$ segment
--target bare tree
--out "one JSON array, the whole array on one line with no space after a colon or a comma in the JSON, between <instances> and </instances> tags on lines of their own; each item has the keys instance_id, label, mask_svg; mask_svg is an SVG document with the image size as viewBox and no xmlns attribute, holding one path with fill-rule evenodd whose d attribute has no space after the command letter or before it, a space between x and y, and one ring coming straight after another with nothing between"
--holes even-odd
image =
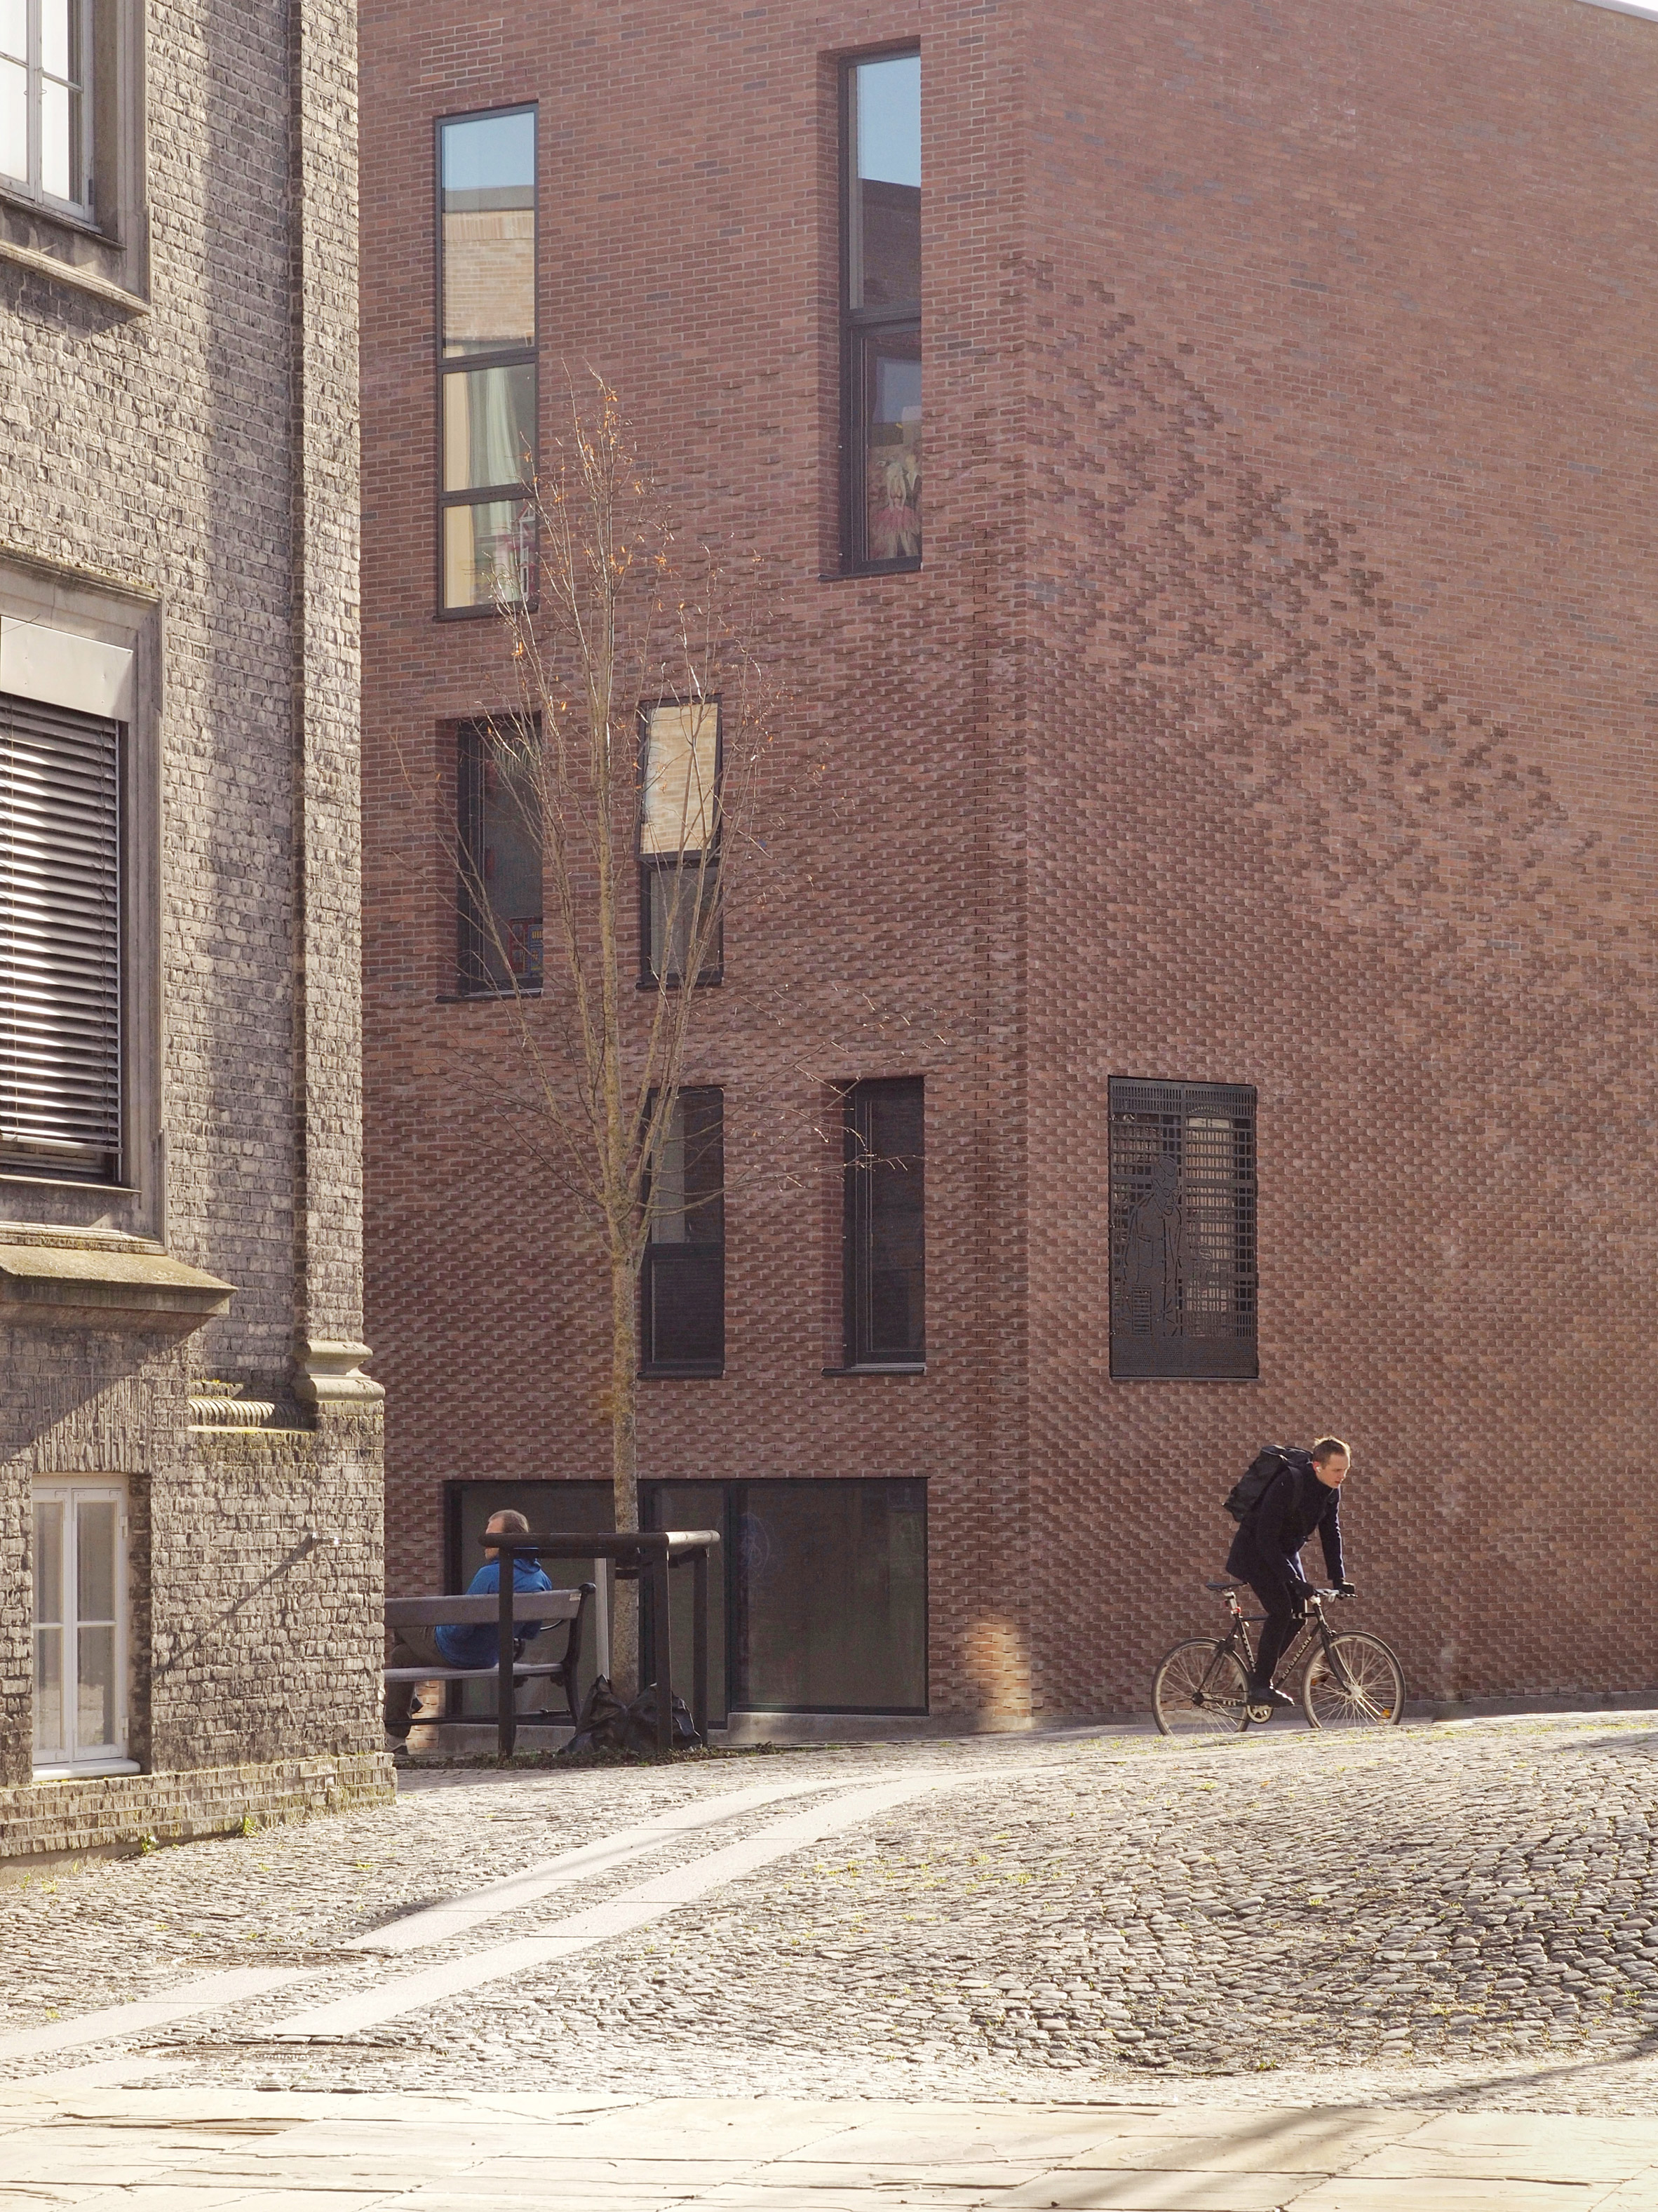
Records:
<instances>
[{"instance_id":1,"label":"bare tree","mask_svg":"<svg viewBox=\"0 0 1658 2212\"><path fill-rule=\"evenodd\" d=\"M773 689L733 624L736 588L708 549L683 541L631 444L615 392L598 383L588 404L574 392L552 474L536 485L516 555L500 576L497 601L518 683L519 713L484 725L482 768L497 805L511 808L539 856L546 908L540 942L497 908L480 854L463 836L452 848L472 945L472 987L495 990L513 1015L512 1072L492 1077L495 1106L513 1121L519 1145L574 1201L609 1268L611 1474L616 1529L639 1528L637 1425L639 1274L660 1199L658 1187L702 979L717 965L725 896L757 851L748 819L768 762L774 712ZM613 1659L619 1689L634 1687L637 1584L618 1583ZM647 869L655 988L641 992L633 972L641 863ZM539 964L542 989L524 988Z\"/></svg>"}]
</instances>

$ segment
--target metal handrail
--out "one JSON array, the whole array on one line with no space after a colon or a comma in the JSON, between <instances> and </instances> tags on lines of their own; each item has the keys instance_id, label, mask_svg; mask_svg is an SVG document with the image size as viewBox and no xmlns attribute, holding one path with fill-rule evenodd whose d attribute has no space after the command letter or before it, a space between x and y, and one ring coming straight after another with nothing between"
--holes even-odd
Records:
<instances>
[{"instance_id":1,"label":"metal handrail","mask_svg":"<svg viewBox=\"0 0 1658 2212\"><path fill-rule=\"evenodd\" d=\"M636 1576L649 1590L651 1626L657 1659L657 1747L659 1756L667 1758L672 1745L672 1639L669 1578L671 1569L689 1563L693 1570L693 1723L699 1739L706 1742L708 1721L708 1608L709 1556L722 1540L717 1530L625 1531L622 1532L557 1531L544 1534L485 1534L480 1544L511 1560L520 1555L614 1560L623 1575ZM509 1668L503 1662L498 1678L497 1732L501 1756L510 1756L515 1744L517 1717ZM511 1652L513 1632L513 1573L504 1570L500 1577L498 1614L501 1651ZM641 1607L640 1647L642 1674L645 1613Z\"/></svg>"}]
</instances>

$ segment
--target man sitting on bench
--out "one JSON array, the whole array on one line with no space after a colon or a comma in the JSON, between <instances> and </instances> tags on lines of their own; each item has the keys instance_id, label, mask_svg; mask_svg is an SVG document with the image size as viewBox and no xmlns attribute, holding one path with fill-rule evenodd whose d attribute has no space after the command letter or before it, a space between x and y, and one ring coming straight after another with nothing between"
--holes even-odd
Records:
<instances>
[{"instance_id":1,"label":"man sitting on bench","mask_svg":"<svg viewBox=\"0 0 1658 2212\"><path fill-rule=\"evenodd\" d=\"M499 1664L498 1630L492 1623L429 1627L408 1624L398 1628L388 1665L392 1668L409 1668L424 1664L495 1669ZM411 1725L411 1705L416 1683L397 1680L386 1685L385 1729L387 1738L398 1746L405 1742ZM514 1592L549 1592L554 1586L537 1560L526 1553L513 1555ZM486 1547L483 1564L469 1585L466 1595L496 1593L500 1587L500 1554ZM485 1527L484 1536L529 1534L527 1519L513 1509L494 1513ZM514 1658L539 1630L540 1624L531 1623L515 1637Z\"/></svg>"}]
</instances>

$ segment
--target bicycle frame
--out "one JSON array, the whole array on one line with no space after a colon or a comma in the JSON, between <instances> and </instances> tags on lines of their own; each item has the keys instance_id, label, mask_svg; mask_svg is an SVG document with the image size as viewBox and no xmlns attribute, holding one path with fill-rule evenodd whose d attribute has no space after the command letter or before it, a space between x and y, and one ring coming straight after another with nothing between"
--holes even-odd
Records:
<instances>
[{"instance_id":1,"label":"bicycle frame","mask_svg":"<svg viewBox=\"0 0 1658 2212\"><path fill-rule=\"evenodd\" d=\"M1313 1641L1317 1640L1339 1687L1345 1693L1354 1687L1334 1648L1334 1640L1323 1614L1322 1598L1315 1594L1306 1599L1304 1620L1281 1657L1274 1676L1289 1673L1307 1656ZM1240 1658L1250 1680L1255 1677L1254 1652L1248 1632L1250 1622L1261 1623L1265 1615L1245 1616L1235 1589L1225 1592L1225 1601L1232 1626L1217 1654L1218 1660L1230 1655Z\"/></svg>"}]
</instances>

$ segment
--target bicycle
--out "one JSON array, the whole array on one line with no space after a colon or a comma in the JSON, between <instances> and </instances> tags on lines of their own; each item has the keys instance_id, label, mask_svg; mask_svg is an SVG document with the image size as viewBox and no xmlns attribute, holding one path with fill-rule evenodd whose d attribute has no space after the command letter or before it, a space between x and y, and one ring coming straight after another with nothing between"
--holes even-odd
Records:
<instances>
[{"instance_id":1,"label":"bicycle","mask_svg":"<svg viewBox=\"0 0 1658 2212\"><path fill-rule=\"evenodd\" d=\"M1308 1724L1318 1729L1399 1725L1404 1717L1405 1682L1399 1658L1382 1639L1366 1632L1333 1632L1324 1617L1323 1601L1334 1593L1315 1589L1305 1601L1304 1620L1280 1665L1284 1672L1307 1655L1299 1697ZM1159 1663L1153 1679L1152 1709L1159 1732L1170 1736L1245 1732L1251 1724L1271 1720L1273 1707L1248 1704L1248 1686L1255 1668L1248 1626L1264 1616L1245 1616L1238 1602L1236 1581L1207 1582L1206 1589L1224 1595L1230 1621L1224 1640L1190 1639L1175 1645Z\"/></svg>"}]
</instances>

